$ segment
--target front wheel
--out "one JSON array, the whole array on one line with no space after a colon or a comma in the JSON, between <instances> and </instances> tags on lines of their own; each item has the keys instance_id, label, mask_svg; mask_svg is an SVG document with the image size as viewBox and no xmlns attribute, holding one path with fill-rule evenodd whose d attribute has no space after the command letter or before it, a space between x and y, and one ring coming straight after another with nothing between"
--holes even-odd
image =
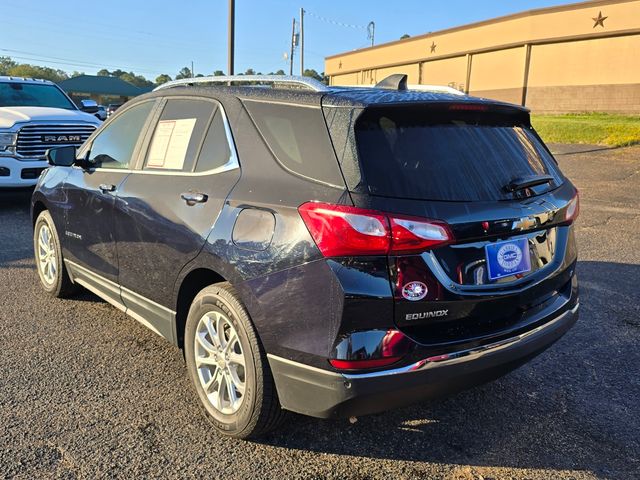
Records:
<instances>
[{"instance_id":1,"label":"front wheel","mask_svg":"<svg viewBox=\"0 0 640 480\"><path fill-rule=\"evenodd\" d=\"M191 305L185 328L185 353L188 371L206 416L216 429L223 434L238 438L256 437L275 428L285 416L281 408L267 359L248 314L231 285L225 282L207 287L198 294Z\"/></svg>"},{"instance_id":2,"label":"front wheel","mask_svg":"<svg viewBox=\"0 0 640 480\"><path fill-rule=\"evenodd\" d=\"M61 298L66 297L76 292L77 288L71 280L64 264L59 238L52 218L49 212L45 210L39 214L36 220L34 228L34 251L37 269L41 284L45 291L53 296Z\"/></svg>"}]
</instances>

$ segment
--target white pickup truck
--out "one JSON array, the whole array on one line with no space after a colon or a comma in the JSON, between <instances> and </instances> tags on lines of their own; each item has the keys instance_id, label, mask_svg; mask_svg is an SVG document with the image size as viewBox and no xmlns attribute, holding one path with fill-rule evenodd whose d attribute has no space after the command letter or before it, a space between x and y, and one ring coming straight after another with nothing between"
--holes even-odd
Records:
<instances>
[{"instance_id":1,"label":"white pickup truck","mask_svg":"<svg viewBox=\"0 0 640 480\"><path fill-rule=\"evenodd\" d=\"M93 114L82 112L58 85L51 81L0 76L0 188L11 187L26 187L35 185L40 174L48 166L44 155L48 148L64 145L73 145L80 146L101 123Z\"/></svg>"}]
</instances>

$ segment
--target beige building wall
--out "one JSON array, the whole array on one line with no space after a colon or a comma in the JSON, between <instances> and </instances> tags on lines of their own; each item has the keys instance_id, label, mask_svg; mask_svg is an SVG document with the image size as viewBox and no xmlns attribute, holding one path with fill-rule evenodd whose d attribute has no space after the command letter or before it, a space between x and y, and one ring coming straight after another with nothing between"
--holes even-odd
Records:
<instances>
[{"instance_id":1,"label":"beige building wall","mask_svg":"<svg viewBox=\"0 0 640 480\"><path fill-rule=\"evenodd\" d=\"M545 112L566 111L613 111L640 112L640 0L594 0L580 3L530 11L332 56L325 59L325 71L333 85L372 84L393 73L407 73L410 83L450 85L472 94L515 103L523 102L535 111Z\"/></svg>"},{"instance_id":2,"label":"beige building wall","mask_svg":"<svg viewBox=\"0 0 640 480\"><path fill-rule=\"evenodd\" d=\"M523 94L524 71L527 51L526 47L521 47L473 55L472 59L470 81L467 89L470 94L492 98L512 103L521 103Z\"/></svg>"},{"instance_id":3,"label":"beige building wall","mask_svg":"<svg viewBox=\"0 0 640 480\"><path fill-rule=\"evenodd\" d=\"M429 62L421 63L421 83L426 84L443 85L447 85L464 90L466 84L467 68L468 59L466 55Z\"/></svg>"}]
</instances>

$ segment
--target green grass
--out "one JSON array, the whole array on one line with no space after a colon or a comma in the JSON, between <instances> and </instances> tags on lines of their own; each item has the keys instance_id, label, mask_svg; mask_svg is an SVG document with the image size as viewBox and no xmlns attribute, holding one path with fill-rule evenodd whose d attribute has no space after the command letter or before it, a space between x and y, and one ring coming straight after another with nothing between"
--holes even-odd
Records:
<instances>
[{"instance_id":1,"label":"green grass","mask_svg":"<svg viewBox=\"0 0 640 480\"><path fill-rule=\"evenodd\" d=\"M532 124L546 143L553 143L588 144L618 147L640 144L640 115L625 115L594 113L587 113L583 114L545 115L532 115Z\"/></svg>"}]
</instances>

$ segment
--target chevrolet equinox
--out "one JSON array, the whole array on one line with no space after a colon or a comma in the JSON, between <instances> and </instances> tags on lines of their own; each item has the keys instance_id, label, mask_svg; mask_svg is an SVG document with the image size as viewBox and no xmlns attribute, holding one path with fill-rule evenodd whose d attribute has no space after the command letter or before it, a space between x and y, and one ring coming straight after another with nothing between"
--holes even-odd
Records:
<instances>
[{"instance_id":1,"label":"chevrolet equinox","mask_svg":"<svg viewBox=\"0 0 640 480\"><path fill-rule=\"evenodd\" d=\"M188 372L205 415L221 433L240 438L257 436L277 427L287 410L325 419L373 413L448 394L497 378L528 361L555 342L576 322L578 312L577 255L573 224L579 212L578 193L531 125L528 110L514 105L471 97L446 88L407 88L405 75L393 75L372 88L330 87L306 78L250 76L190 79L168 83L123 105L80 148L65 146L47 151L50 167L41 174L32 198L35 258L42 287L54 297L67 297L85 287L184 350Z\"/></svg>"}]
</instances>

